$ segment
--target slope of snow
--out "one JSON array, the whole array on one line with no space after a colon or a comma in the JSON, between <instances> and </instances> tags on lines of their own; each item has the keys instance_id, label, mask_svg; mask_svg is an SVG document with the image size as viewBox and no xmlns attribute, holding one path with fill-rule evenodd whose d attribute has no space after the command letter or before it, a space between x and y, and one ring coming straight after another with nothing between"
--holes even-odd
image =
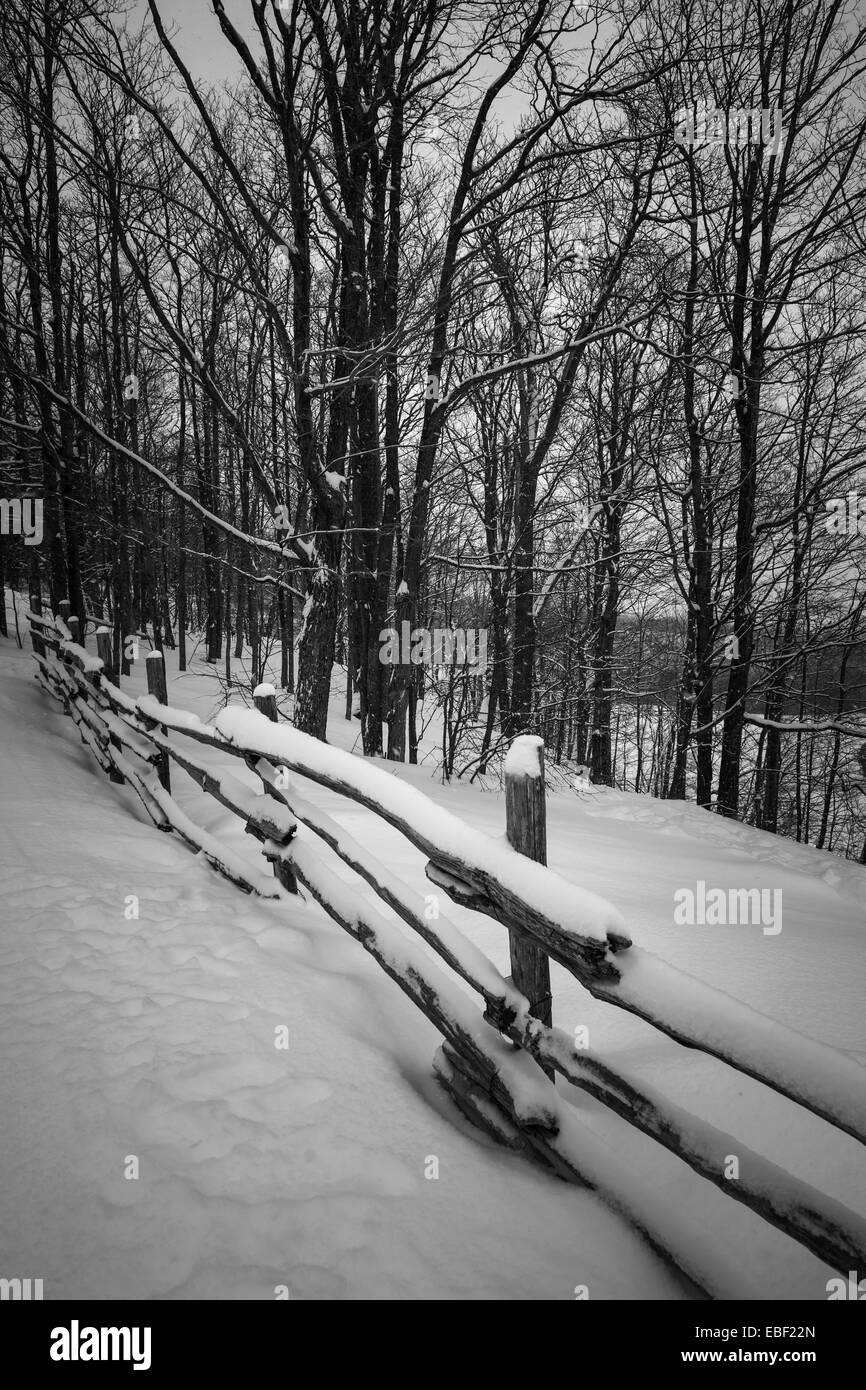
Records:
<instances>
[{"instance_id":1,"label":"slope of snow","mask_svg":"<svg viewBox=\"0 0 866 1390\"><path fill-rule=\"evenodd\" d=\"M591 1298L682 1297L684 1290L624 1223L599 1202L498 1149L465 1125L432 1079L438 1035L365 954L313 904L263 903L246 898L175 841L144 824L136 797L100 776L70 723L36 686L29 657L0 642L0 722L4 777L2 854L13 859L0 878L0 1044L14 1061L0 1077L0 1115L17 1117L0 1134L0 1273L53 1278L48 1295L270 1297L281 1282L297 1297L571 1298L576 1284L588 1284ZM565 880L613 902L635 944L788 1026L865 1061L863 869L691 808L593 788L548 796L548 861ZM621 1010L594 1000L561 968L553 966L554 1021L567 1032L585 1028L591 1049L856 1211L865 1209L862 1147L724 1064L681 1047ZM556 1089L596 1149L632 1178L644 1204L676 1205L697 1247L741 1275L741 1297L823 1299L830 1270L590 1098L559 1082ZM782 888L785 929L769 937L757 926L677 926L673 893L700 880L714 886ZM431 893L422 857L400 834L358 806L299 777L298 788L421 895ZM504 838L504 797L465 786L443 787L428 768L377 766L483 832ZM173 769L173 794L194 821L258 867L261 855L238 821ZM169 703L216 723L223 701L213 669L196 659L182 676L168 652ZM507 935L497 923L443 901L442 909L508 975ZM335 687L328 741L348 751L358 743L358 723L342 719L342 695ZM215 773L245 775L241 763L190 744ZM141 1156L138 1182L122 1177L125 1154ZM144 694L143 660L123 690ZM140 918L124 919L124 899L139 894ZM289 1028L289 1051L274 1048L274 1028ZM424 1179L428 1157L439 1157L439 1180ZM334 857L334 875L353 877Z\"/></svg>"},{"instance_id":2,"label":"slope of snow","mask_svg":"<svg viewBox=\"0 0 866 1390\"><path fill-rule=\"evenodd\" d=\"M29 655L0 640L0 719L3 783L0 858L0 1274L44 1278L46 1298L270 1298L284 1284L293 1298L571 1298L576 1284L588 1284L591 1298L680 1297L683 1289L629 1227L592 1195L564 1185L477 1135L457 1114L432 1077L438 1035L358 946L313 905L255 902L218 877L178 841L142 823L135 796L105 781L62 712L37 688ZM262 862L229 815L189 786L188 795L210 809L208 828ZM279 1028L288 1029L288 1050L275 1047ZM137 1156L139 1179L123 1176ZM436 1157L439 1178L424 1177Z\"/></svg>"}]
</instances>

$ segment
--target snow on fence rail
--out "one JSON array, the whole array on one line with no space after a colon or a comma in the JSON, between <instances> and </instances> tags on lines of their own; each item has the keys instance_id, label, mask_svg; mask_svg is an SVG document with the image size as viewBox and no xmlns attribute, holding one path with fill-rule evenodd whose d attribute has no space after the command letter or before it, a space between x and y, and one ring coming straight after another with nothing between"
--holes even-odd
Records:
<instances>
[{"instance_id":1,"label":"snow on fence rail","mask_svg":"<svg viewBox=\"0 0 866 1390\"><path fill-rule=\"evenodd\" d=\"M643 1186L560 1098L552 1083L556 1071L835 1268L847 1273L866 1264L866 1223L859 1215L791 1175L620 1067L611 1065L552 1024L548 957L560 962L594 996L638 1015L686 1046L714 1055L866 1143L866 1070L847 1057L776 1023L632 945L620 913L602 898L561 879L545 865L543 745L535 738L517 739L506 765L507 844L494 841L381 769L278 723L272 687L258 687L255 710L227 706L210 725L167 703L163 658L152 652L146 662L149 694L134 700L110 680L107 632L96 633L105 662L79 646L63 618L29 613L39 683L64 706L99 765L113 781L129 784L160 831L174 831L236 885L264 897L282 898L302 884L336 922L359 940L443 1035L434 1070L463 1113L497 1140L541 1159L561 1177L591 1187L633 1222L657 1250L706 1297L744 1297L742 1272L727 1268L717 1252L695 1256L693 1237L667 1199ZM289 782L290 771L335 791L377 813L428 856L427 877L457 903L492 916L510 932L513 976L509 979L446 917L428 920L425 900ZM247 860L195 825L170 796L171 761L243 822L272 866L273 877L252 869ZM315 840L334 853L485 1002L482 1015L464 990L374 905L334 875ZM243 761L262 782L262 792L208 766L177 741L177 735ZM741 1177L733 1182L723 1176L729 1154L739 1155ZM296 836L298 822L313 832L313 840Z\"/></svg>"}]
</instances>

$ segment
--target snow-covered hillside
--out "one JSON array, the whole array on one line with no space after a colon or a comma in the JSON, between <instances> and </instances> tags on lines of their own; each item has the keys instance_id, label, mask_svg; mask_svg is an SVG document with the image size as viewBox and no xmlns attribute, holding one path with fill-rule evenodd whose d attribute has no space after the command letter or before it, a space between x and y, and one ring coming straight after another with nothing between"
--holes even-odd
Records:
<instances>
[{"instance_id":1,"label":"snow-covered hillside","mask_svg":"<svg viewBox=\"0 0 866 1390\"><path fill-rule=\"evenodd\" d=\"M46 1297L271 1298L281 1285L295 1298L569 1298L584 1284L591 1299L678 1298L686 1291L628 1225L601 1202L495 1147L463 1121L434 1080L431 1063L440 1038L363 951L313 903L268 903L244 897L177 841L152 829L131 791L107 783L60 709L35 684L31 657L0 640L0 856L0 1114L0 1273L44 1278ZM686 807L593 788L549 795L548 862L563 876L610 899L622 911L635 943L780 1021L866 1062L863 998L866 869ZM664 1038L638 1019L591 999L565 971L553 966L554 1020L567 1031L588 1026L594 1048L795 1174L861 1212L866 1206L861 1146L755 1082ZM824 1299L831 1270L560 1078L558 1088L641 1189L675 1205L703 1248L741 1275L741 1297ZM755 926L676 925L673 895L697 883L782 890L784 929L772 936ZM421 854L368 812L307 783L307 794L421 892L429 891ZM441 784L428 768L382 766L494 836L504 832L504 801L494 792ZM262 859L239 823L175 769L172 790L184 811L255 865ZM168 652L169 701L209 719L223 701L214 677L199 660L182 676ZM508 973L507 934L490 919L449 907L466 932ZM343 698L336 687L328 732L334 744L352 749L359 726L342 718ZM143 660L124 688L145 691ZM125 1177L135 1155L139 1178Z\"/></svg>"}]
</instances>

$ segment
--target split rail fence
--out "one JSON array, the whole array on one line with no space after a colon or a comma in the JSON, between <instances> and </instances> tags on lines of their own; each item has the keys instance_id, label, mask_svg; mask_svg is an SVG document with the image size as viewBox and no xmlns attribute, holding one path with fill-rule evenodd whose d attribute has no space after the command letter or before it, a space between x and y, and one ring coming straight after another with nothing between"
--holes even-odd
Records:
<instances>
[{"instance_id":1,"label":"split rail fence","mask_svg":"<svg viewBox=\"0 0 866 1390\"><path fill-rule=\"evenodd\" d=\"M146 660L149 695L133 699L112 679L110 630L97 629L98 657L86 650L64 603L58 616L28 613L39 681L77 725L81 738L110 780L130 786L158 830L175 832L237 886L265 898L283 898L303 887L339 925L357 939L444 1038L433 1064L439 1080L468 1119L498 1141L539 1160L564 1180L594 1189L637 1228L701 1298L742 1298L744 1277L705 1239L702 1245L671 1201L650 1188L581 1121L580 1110L554 1089L556 1072L673 1153L693 1170L844 1274L866 1268L866 1220L773 1163L553 1025L549 973L551 958L569 971L594 998L634 1013L687 1048L698 1049L762 1083L866 1144L866 1070L850 1058L772 1021L633 945L617 909L546 868L543 744L535 738L518 739L506 766L507 844L475 830L378 766L317 741L278 721L271 688L255 692L256 711L228 705L211 724L168 704L162 656L153 651ZM292 784L288 773L296 773L373 811L427 856L427 878L453 902L497 919L510 933L512 974L508 978L443 914L428 913L429 899L406 884ZM172 762L244 823L273 869L269 875L195 825L171 796ZM316 842L327 845L450 968L446 970L366 897L333 873ZM199 760L190 743L237 758L261 780L262 792ZM732 1155L738 1160L739 1177L726 1177ZM481 1012L465 984L484 1001ZM314 834L297 837L298 822Z\"/></svg>"}]
</instances>

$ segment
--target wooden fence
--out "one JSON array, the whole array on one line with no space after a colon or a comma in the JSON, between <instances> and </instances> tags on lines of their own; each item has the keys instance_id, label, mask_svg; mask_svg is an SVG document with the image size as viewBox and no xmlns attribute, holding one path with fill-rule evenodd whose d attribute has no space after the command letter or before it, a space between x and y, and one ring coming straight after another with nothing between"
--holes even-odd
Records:
<instances>
[{"instance_id":1,"label":"wooden fence","mask_svg":"<svg viewBox=\"0 0 866 1390\"><path fill-rule=\"evenodd\" d=\"M153 651L146 660L148 695L134 700L112 680L109 630L97 630L98 657L84 649L66 618L30 612L31 634L39 682L60 703L108 778L132 787L157 829L176 832L234 884L263 897L282 898L303 888L362 945L429 1019L444 1039L433 1063L438 1078L467 1118L498 1141L538 1159L565 1180L590 1187L629 1219L688 1281L697 1297L743 1297L743 1275L707 1246L696 1253L695 1237L673 1206L619 1162L553 1087L556 1072L676 1155L688 1166L842 1273L866 1268L866 1223L859 1215L787 1172L553 1026L548 959L558 961L596 998L636 1014L686 1047L702 1051L759 1081L857 1139L866 1143L866 1070L844 1055L788 1029L633 946L617 909L546 868L543 747L538 738L517 739L506 765L507 845L489 838L374 764L323 744L278 721L273 690L261 686L254 697L257 710L227 706L211 725L168 704L162 656ZM512 975L507 979L455 925L397 876L292 784L289 773L297 773L375 812L428 857L426 875L442 894L464 907L492 916L510 932ZM172 762L245 823L273 870L269 875L192 823L171 795ZM336 877L315 845L320 839L450 968L446 971L363 895ZM261 780L262 792L201 762L188 743L202 745L242 761ZM738 1159L739 1177L726 1177L732 1155ZM480 1012L465 984L484 1001ZM297 838L298 822L314 834Z\"/></svg>"}]
</instances>

